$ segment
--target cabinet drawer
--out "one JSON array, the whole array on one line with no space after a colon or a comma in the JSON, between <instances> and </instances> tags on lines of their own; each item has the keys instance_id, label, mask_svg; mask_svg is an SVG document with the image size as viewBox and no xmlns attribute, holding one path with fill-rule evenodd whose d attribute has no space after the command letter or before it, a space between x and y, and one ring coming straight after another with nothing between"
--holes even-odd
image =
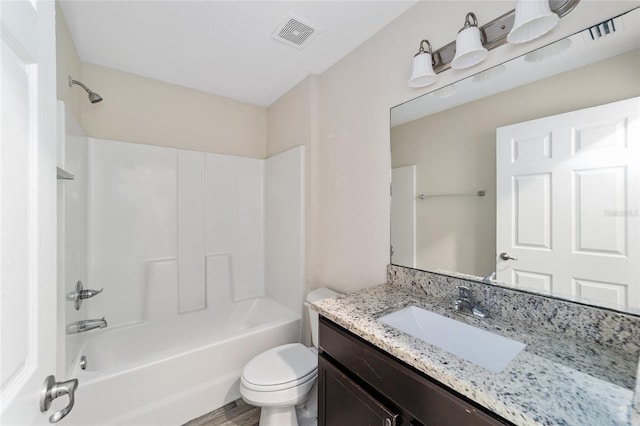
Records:
<instances>
[{"instance_id":1,"label":"cabinet drawer","mask_svg":"<svg viewBox=\"0 0 640 426\"><path fill-rule=\"evenodd\" d=\"M334 360L405 411L426 425L462 425L469 426L508 425L512 423L497 418L465 399L451 390L420 372L402 363L384 352L321 316L319 334L320 351Z\"/></svg>"}]
</instances>

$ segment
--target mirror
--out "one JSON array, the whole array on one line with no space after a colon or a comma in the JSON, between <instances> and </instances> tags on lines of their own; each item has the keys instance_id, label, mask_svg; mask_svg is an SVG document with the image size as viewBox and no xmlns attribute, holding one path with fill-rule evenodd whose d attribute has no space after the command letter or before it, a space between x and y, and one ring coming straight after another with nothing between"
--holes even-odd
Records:
<instances>
[{"instance_id":1,"label":"mirror","mask_svg":"<svg viewBox=\"0 0 640 426\"><path fill-rule=\"evenodd\" d=\"M627 101L624 114L614 107L621 101L640 96L640 29L638 8L547 46L400 105L391 109L392 202L391 213L392 264L448 275L475 279L627 312L640 313L640 139L638 119L640 100Z\"/></svg>"}]
</instances>

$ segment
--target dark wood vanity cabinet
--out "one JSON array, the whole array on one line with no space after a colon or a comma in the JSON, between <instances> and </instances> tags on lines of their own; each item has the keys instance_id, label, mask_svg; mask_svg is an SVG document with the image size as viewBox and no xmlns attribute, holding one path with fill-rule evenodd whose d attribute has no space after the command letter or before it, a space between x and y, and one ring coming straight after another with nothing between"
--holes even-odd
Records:
<instances>
[{"instance_id":1,"label":"dark wood vanity cabinet","mask_svg":"<svg viewBox=\"0 0 640 426\"><path fill-rule=\"evenodd\" d=\"M353 426L368 425L391 426L418 425L431 426L488 426L512 424L460 395L421 372L407 365L325 318L321 316L319 331L319 364L318 369L319 401L318 426Z\"/></svg>"}]
</instances>

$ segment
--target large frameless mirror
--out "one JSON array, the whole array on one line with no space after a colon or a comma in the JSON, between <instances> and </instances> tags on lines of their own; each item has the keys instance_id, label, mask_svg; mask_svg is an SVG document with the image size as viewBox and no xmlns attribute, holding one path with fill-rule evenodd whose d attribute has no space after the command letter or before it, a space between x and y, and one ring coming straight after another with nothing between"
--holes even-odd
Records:
<instances>
[{"instance_id":1,"label":"large frameless mirror","mask_svg":"<svg viewBox=\"0 0 640 426\"><path fill-rule=\"evenodd\" d=\"M391 222L392 264L449 275L461 276L638 314L640 310L640 107L640 9L636 9L547 46L391 109L392 195Z\"/></svg>"}]
</instances>

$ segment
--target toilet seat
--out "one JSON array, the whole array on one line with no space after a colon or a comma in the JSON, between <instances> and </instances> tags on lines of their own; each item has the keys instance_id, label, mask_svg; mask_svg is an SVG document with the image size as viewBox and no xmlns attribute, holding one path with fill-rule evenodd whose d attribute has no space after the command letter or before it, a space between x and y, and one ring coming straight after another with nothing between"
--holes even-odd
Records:
<instances>
[{"instance_id":1,"label":"toilet seat","mask_svg":"<svg viewBox=\"0 0 640 426\"><path fill-rule=\"evenodd\" d=\"M241 375L241 383L247 389L260 392L270 392L283 390L302 385L309 381L313 381L317 376L317 357L315 351L299 343L293 343L272 348L258 355L248 362Z\"/></svg>"}]
</instances>

